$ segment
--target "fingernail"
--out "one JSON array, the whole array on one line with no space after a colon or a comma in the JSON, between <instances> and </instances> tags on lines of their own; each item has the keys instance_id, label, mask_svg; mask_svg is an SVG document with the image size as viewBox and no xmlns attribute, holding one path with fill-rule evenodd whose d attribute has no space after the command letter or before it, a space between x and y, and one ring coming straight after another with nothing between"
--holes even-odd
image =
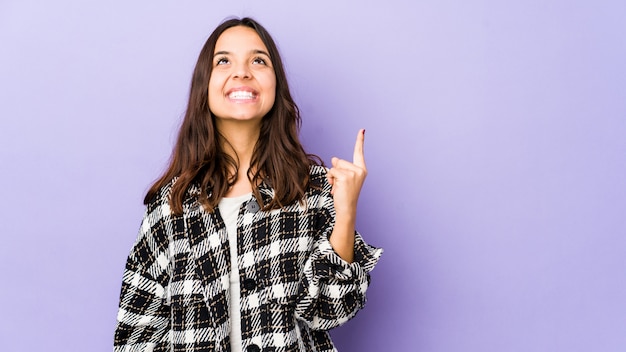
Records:
<instances>
[{"instance_id":1,"label":"fingernail","mask_svg":"<svg viewBox=\"0 0 626 352\"><path fill-rule=\"evenodd\" d=\"M365 131L367 130L363 129L363 133L362 131L363 137L365 135Z\"/></svg>"}]
</instances>

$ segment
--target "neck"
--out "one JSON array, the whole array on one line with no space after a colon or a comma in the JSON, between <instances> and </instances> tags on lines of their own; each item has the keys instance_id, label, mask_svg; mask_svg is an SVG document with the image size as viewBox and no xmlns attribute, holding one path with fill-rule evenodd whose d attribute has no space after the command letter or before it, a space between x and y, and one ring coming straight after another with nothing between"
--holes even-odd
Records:
<instances>
[{"instance_id":1,"label":"neck","mask_svg":"<svg viewBox=\"0 0 626 352\"><path fill-rule=\"evenodd\" d=\"M217 125L218 130L224 139L222 143L225 152L238 161L239 169L239 173L245 174L250 166L252 155L260 133L260 125L258 124L247 123L244 121L220 121Z\"/></svg>"},{"instance_id":2,"label":"neck","mask_svg":"<svg viewBox=\"0 0 626 352\"><path fill-rule=\"evenodd\" d=\"M247 176L255 146L258 140L260 132L260 124L242 121L220 120L216 127L224 139L222 142L223 150L238 162L238 172L237 179L226 194L227 197L231 197L241 195L252 191L252 186Z\"/></svg>"}]
</instances>

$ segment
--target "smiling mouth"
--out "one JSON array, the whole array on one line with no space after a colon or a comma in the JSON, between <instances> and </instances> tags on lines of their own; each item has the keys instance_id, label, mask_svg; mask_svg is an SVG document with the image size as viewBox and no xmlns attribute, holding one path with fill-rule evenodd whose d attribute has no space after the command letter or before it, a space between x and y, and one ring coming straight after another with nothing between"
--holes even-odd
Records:
<instances>
[{"instance_id":1,"label":"smiling mouth","mask_svg":"<svg viewBox=\"0 0 626 352\"><path fill-rule=\"evenodd\" d=\"M235 91L228 94L228 98L232 100L251 100L256 98L256 94L253 93L248 91Z\"/></svg>"}]
</instances>

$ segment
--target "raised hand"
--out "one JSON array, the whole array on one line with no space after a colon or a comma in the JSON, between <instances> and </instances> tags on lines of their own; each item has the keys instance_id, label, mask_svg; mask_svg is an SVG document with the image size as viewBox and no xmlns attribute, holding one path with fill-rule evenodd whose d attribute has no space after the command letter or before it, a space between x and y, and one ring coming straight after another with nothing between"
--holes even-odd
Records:
<instances>
[{"instance_id":1,"label":"raised hand","mask_svg":"<svg viewBox=\"0 0 626 352\"><path fill-rule=\"evenodd\" d=\"M352 162L334 157L331 159L332 167L328 171L327 175L329 182L332 186L331 193L333 197L337 216L346 216L353 221L356 216L356 211L359 195L363 184L367 174L367 170L364 157L364 139L365 129L360 129L357 135Z\"/></svg>"}]
</instances>

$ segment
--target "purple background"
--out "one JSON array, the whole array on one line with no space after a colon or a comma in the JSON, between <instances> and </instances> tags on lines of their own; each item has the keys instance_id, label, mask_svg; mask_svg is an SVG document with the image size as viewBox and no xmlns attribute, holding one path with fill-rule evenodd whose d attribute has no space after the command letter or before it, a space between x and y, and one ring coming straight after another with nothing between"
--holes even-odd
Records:
<instances>
[{"instance_id":1,"label":"purple background","mask_svg":"<svg viewBox=\"0 0 626 352\"><path fill-rule=\"evenodd\" d=\"M255 17L271 31L282 50L293 92L305 119L302 136L307 148L328 160L334 155L349 159L358 127L366 128L366 158L370 172L360 203L358 226L368 241L387 250L373 274L368 306L354 320L333 332L340 351L524 351L625 351L626 347L626 11L625 1L356 1L185 1L179 2L58 0L54 1L2 0L0 4L0 97L1 229L0 348L4 351L110 351L124 261L135 238L143 211L142 194L164 168L186 100L191 72L200 49L211 30L228 15Z\"/></svg>"}]
</instances>

